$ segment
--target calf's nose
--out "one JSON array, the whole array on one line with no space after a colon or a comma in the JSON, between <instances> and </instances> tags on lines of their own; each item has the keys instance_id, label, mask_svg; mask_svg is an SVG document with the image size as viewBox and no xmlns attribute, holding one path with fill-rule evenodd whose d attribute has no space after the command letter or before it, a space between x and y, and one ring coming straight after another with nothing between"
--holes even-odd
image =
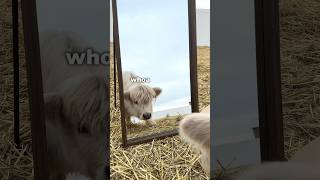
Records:
<instances>
[{"instance_id":1,"label":"calf's nose","mask_svg":"<svg viewBox=\"0 0 320 180\"><path fill-rule=\"evenodd\" d=\"M147 120L151 118L151 113L144 113L143 116L144 119Z\"/></svg>"}]
</instances>

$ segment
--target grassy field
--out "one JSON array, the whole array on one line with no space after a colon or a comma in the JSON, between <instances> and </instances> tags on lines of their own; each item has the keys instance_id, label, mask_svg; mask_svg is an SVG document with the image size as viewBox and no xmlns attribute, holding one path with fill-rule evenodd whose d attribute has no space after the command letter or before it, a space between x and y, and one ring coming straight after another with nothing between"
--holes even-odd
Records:
<instances>
[{"instance_id":1,"label":"grassy field","mask_svg":"<svg viewBox=\"0 0 320 180\"><path fill-rule=\"evenodd\" d=\"M295 152L320 134L320 110L319 105L320 91L320 0L280 0L281 50L281 68L284 128L286 157L290 158ZM20 72L21 76L20 91L21 100L20 101L22 150L17 150L13 143L13 120L13 84L11 26L11 0L1 0L0 5L0 80L1 85L0 96L0 179L32 179L32 156L30 126L24 57L22 29L20 32L21 51L20 49L21 65ZM198 154L193 152L191 148L176 137L124 149L120 145L121 140L119 118L119 110L112 106L111 111L112 116L111 123L111 153L112 179L207 179L198 162ZM200 108L204 107L209 104L209 49L201 46L198 50L199 58L199 86ZM113 106L113 97L110 102Z\"/></svg>"}]
</instances>

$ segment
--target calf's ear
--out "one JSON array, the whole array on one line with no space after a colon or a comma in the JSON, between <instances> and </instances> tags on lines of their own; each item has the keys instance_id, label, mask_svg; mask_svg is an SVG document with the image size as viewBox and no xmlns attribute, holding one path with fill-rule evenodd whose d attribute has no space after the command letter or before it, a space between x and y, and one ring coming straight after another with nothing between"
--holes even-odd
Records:
<instances>
[{"instance_id":1,"label":"calf's ear","mask_svg":"<svg viewBox=\"0 0 320 180\"><path fill-rule=\"evenodd\" d=\"M156 97L160 95L162 91L162 89L158 87L154 87L153 89L156 95L154 96Z\"/></svg>"},{"instance_id":2,"label":"calf's ear","mask_svg":"<svg viewBox=\"0 0 320 180\"><path fill-rule=\"evenodd\" d=\"M72 126L69 128L77 129L81 133L96 134L101 132L105 130L105 123L107 116L107 103L106 88L107 88L104 77L101 77L96 75L92 75L87 77L80 82L77 86L73 86L63 93L63 110L64 120L67 126Z\"/></svg>"},{"instance_id":3,"label":"calf's ear","mask_svg":"<svg viewBox=\"0 0 320 180\"><path fill-rule=\"evenodd\" d=\"M130 93L131 92L127 91L125 92L124 93L124 99L129 100L131 100Z\"/></svg>"}]
</instances>

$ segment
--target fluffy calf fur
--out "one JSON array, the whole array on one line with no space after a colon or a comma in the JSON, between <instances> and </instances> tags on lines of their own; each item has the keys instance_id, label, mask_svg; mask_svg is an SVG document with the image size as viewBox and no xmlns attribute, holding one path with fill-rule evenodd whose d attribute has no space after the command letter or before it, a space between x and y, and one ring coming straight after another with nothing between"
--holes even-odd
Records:
<instances>
[{"instance_id":1,"label":"fluffy calf fur","mask_svg":"<svg viewBox=\"0 0 320 180\"><path fill-rule=\"evenodd\" d=\"M73 89L73 87L64 93L54 94L47 94L45 97L45 105L46 117L48 152L51 179L59 179L69 172L77 171L93 179L99 180L103 178L104 168L107 160L105 147L107 142L105 141L106 133L107 110L106 97L106 88L103 80L93 76L86 79Z\"/></svg>"},{"instance_id":2,"label":"fluffy calf fur","mask_svg":"<svg viewBox=\"0 0 320 180\"><path fill-rule=\"evenodd\" d=\"M191 145L195 148L200 151L201 155L201 157L200 161L201 165L207 174L210 175L210 106L206 107L201 113L193 113L189 115L188 115L181 120L179 124L179 133L182 138Z\"/></svg>"},{"instance_id":3,"label":"fluffy calf fur","mask_svg":"<svg viewBox=\"0 0 320 180\"><path fill-rule=\"evenodd\" d=\"M320 147L320 137L315 140L297 152L291 160L287 162L280 162L266 163L247 170L247 171L242 173L233 179L238 180L320 180L320 161L319 157Z\"/></svg>"},{"instance_id":4,"label":"fluffy calf fur","mask_svg":"<svg viewBox=\"0 0 320 180\"><path fill-rule=\"evenodd\" d=\"M306 163L288 162L275 162L271 163L267 163L263 165L257 166L248 170L237 177L234 178L234 180L319 180L320 176L320 166L315 164Z\"/></svg>"},{"instance_id":5,"label":"fluffy calf fur","mask_svg":"<svg viewBox=\"0 0 320 180\"><path fill-rule=\"evenodd\" d=\"M300 150L293 156L292 161L314 163L320 163L320 137L319 137L308 144ZM320 169L319 170L320 172Z\"/></svg>"},{"instance_id":6,"label":"fluffy calf fur","mask_svg":"<svg viewBox=\"0 0 320 180\"><path fill-rule=\"evenodd\" d=\"M157 97L159 96L162 91L161 88L157 87L150 87L144 83L136 82L132 82L130 79L135 78L139 77L132 72L124 71L123 74L123 84L124 94L125 112L126 118L128 122L131 122L129 118L133 116L143 120L147 120L151 119L151 117L153 110L153 100Z\"/></svg>"},{"instance_id":7,"label":"fluffy calf fur","mask_svg":"<svg viewBox=\"0 0 320 180\"><path fill-rule=\"evenodd\" d=\"M91 48L88 44L72 33L60 32L44 32L41 37L41 53L43 80L45 99L45 110L48 150L50 180L65 179L67 174L71 172L77 172L91 179L100 180L105 179L104 171L107 160L106 151L106 143L107 131L106 122L109 118L108 114L107 93L109 93L109 88L106 83L106 65L68 65L65 56L65 51L85 51L85 48Z\"/></svg>"},{"instance_id":8,"label":"fluffy calf fur","mask_svg":"<svg viewBox=\"0 0 320 180\"><path fill-rule=\"evenodd\" d=\"M87 177L82 175L79 173L69 173L68 175L67 173L66 180L91 180L91 179Z\"/></svg>"}]
</instances>

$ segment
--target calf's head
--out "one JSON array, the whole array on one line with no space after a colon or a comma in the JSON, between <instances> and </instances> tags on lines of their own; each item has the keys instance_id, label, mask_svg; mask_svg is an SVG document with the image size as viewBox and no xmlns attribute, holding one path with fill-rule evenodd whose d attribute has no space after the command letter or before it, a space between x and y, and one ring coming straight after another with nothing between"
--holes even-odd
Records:
<instances>
[{"instance_id":1,"label":"calf's head","mask_svg":"<svg viewBox=\"0 0 320 180\"><path fill-rule=\"evenodd\" d=\"M128 116L134 116L138 118L143 120L147 120L151 119L152 114L153 110L153 100L157 97L159 96L162 91L162 89L157 87L152 88L148 86L143 84L139 84L132 87L124 93L125 107L126 111L128 114Z\"/></svg>"},{"instance_id":2,"label":"calf's head","mask_svg":"<svg viewBox=\"0 0 320 180\"><path fill-rule=\"evenodd\" d=\"M63 126L68 127L68 130L78 134L86 134L92 136L98 136L103 134L106 130L105 124L108 112L107 99L106 95L108 90L106 83L102 77L94 76L89 76L79 82L76 86L72 86L64 91L57 94L47 94L45 97L45 109L49 119L53 120L55 124L61 123Z\"/></svg>"},{"instance_id":3,"label":"calf's head","mask_svg":"<svg viewBox=\"0 0 320 180\"><path fill-rule=\"evenodd\" d=\"M107 96L109 89L103 78L96 76L89 76L81 81L76 86L68 87L65 91L55 94L45 94L45 112L46 116L48 147L49 153L53 151L52 160L64 158L63 165L68 166L69 169L81 172L81 169L91 169L86 166L94 167L93 170L105 165L106 159L106 139L108 132L107 123L109 116L109 107L107 104ZM96 172L89 172L83 174L94 178ZM61 152L57 156L56 151Z\"/></svg>"}]
</instances>

